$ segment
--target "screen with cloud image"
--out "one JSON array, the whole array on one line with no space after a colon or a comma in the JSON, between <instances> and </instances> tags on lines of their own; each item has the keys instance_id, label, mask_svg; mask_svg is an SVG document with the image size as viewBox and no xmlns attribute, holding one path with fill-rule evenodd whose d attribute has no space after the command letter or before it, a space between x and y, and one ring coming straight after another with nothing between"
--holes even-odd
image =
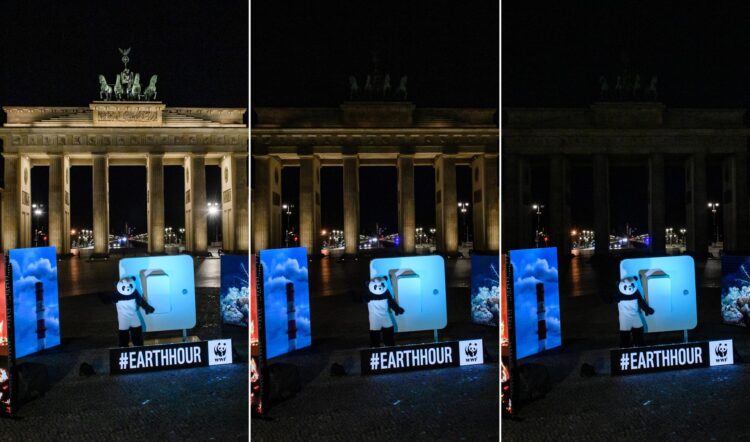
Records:
<instances>
[{"instance_id":1,"label":"screen with cloud image","mask_svg":"<svg viewBox=\"0 0 750 442\"><path fill-rule=\"evenodd\" d=\"M221 318L223 323L247 327L249 322L249 264L247 255L242 256L238 255L221 255L221 281L220 292Z\"/></svg>"},{"instance_id":2,"label":"screen with cloud image","mask_svg":"<svg viewBox=\"0 0 750 442\"><path fill-rule=\"evenodd\" d=\"M499 312L499 255L483 255L473 254L471 257L471 288L472 322L483 325L498 326Z\"/></svg>"},{"instance_id":3,"label":"screen with cloud image","mask_svg":"<svg viewBox=\"0 0 750 442\"><path fill-rule=\"evenodd\" d=\"M306 248L296 248L270 249L260 252L263 280L264 314L266 357L269 359L311 345L310 311L307 257Z\"/></svg>"},{"instance_id":4,"label":"screen with cloud image","mask_svg":"<svg viewBox=\"0 0 750 442\"><path fill-rule=\"evenodd\" d=\"M37 247L39 248L16 249L10 251L9 255L12 271L12 286L15 356L19 358L60 344L59 309L56 251L55 247Z\"/></svg>"},{"instance_id":5,"label":"screen with cloud image","mask_svg":"<svg viewBox=\"0 0 750 442\"><path fill-rule=\"evenodd\" d=\"M561 345L560 311L558 277L557 248L536 248L521 250L511 250L509 254L513 273L513 286L516 346L516 358L520 359Z\"/></svg>"}]
</instances>

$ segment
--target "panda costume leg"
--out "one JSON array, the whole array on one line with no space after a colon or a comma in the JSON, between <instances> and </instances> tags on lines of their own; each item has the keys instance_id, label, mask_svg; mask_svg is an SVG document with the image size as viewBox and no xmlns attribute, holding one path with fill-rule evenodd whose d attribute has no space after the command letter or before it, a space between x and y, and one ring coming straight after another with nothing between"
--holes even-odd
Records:
<instances>
[{"instance_id":1,"label":"panda costume leg","mask_svg":"<svg viewBox=\"0 0 750 442\"><path fill-rule=\"evenodd\" d=\"M387 347L391 347L395 346L394 330L394 326L390 326L392 327L387 327L382 329L383 341L385 346Z\"/></svg>"}]
</instances>

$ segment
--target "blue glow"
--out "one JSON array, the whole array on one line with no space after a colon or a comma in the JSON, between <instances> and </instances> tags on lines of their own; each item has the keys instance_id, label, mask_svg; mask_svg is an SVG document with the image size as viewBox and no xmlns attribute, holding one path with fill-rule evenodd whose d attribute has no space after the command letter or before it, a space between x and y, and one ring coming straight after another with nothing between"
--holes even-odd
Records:
<instances>
[{"instance_id":1,"label":"blue glow","mask_svg":"<svg viewBox=\"0 0 750 442\"><path fill-rule=\"evenodd\" d=\"M474 254L471 258L471 288L472 322L483 325L498 326L499 322L499 255L480 255Z\"/></svg>"},{"instance_id":2,"label":"blue glow","mask_svg":"<svg viewBox=\"0 0 750 442\"><path fill-rule=\"evenodd\" d=\"M144 330L149 332L188 329L195 327L196 319L194 267L192 257L184 255L159 256L123 259L119 261L119 272L120 278L133 275L136 279L136 287L150 305L156 309L154 313L147 315L139 307L138 311Z\"/></svg>"},{"instance_id":3,"label":"blue glow","mask_svg":"<svg viewBox=\"0 0 750 442\"><path fill-rule=\"evenodd\" d=\"M695 328L697 324L696 289L695 278L695 266L693 258L689 256L674 256L670 257L642 258L623 260L620 265L620 275L621 279L628 276L639 276L641 294L655 313L647 316L640 312L641 318L645 325L645 331L649 333L658 332L686 330Z\"/></svg>"},{"instance_id":4,"label":"blue glow","mask_svg":"<svg viewBox=\"0 0 750 442\"><path fill-rule=\"evenodd\" d=\"M403 332L442 329L447 325L446 291L445 280L445 264L443 258L439 256L413 256L407 257L377 259L370 261L370 277L388 276L391 295L395 297L398 304L405 310L404 314L391 317L395 320L397 332ZM367 282L362 281L365 290Z\"/></svg>"},{"instance_id":5,"label":"blue glow","mask_svg":"<svg viewBox=\"0 0 750 442\"><path fill-rule=\"evenodd\" d=\"M302 247L292 248L272 249L260 251L260 259L263 271L265 314L266 355L268 359L311 345L311 332L308 275L306 248ZM294 292L294 323L296 327L296 336L294 340L289 334L289 317L290 313L288 309L286 289L288 283L293 284Z\"/></svg>"},{"instance_id":6,"label":"blue glow","mask_svg":"<svg viewBox=\"0 0 750 442\"><path fill-rule=\"evenodd\" d=\"M36 248L15 249L8 252L12 269L12 279L16 357L19 358L60 344L59 311L56 251L55 247L40 247ZM37 282L41 282L44 291L43 298L44 338L40 343L37 336L37 314L36 291L35 287Z\"/></svg>"},{"instance_id":7,"label":"blue glow","mask_svg":"<svg viewBox=\"0 0 750 442\"><path fill-rule=\"evenodd\" d=\"M513 289L515 306L516 348L518 359L535 354L541 351L561 346L561 321L559 297L557 254L557 248L534 248L536 249L510 250L510 259L513 270ZM539 321L539 315L537 299L537 284L542 284L544 289L544 314L543 318L546 328L546 337L542 338L538 335Z\"/></svg>"}]
</instances>

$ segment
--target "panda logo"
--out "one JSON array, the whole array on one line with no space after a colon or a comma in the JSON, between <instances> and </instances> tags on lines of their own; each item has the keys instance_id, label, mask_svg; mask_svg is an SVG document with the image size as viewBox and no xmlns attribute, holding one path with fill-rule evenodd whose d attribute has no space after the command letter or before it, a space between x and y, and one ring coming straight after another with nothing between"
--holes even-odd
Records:
<instances>
[{"instance_id":1,"label":"panda logo","mask_svg":"<svg viewBox=\"0 0 750 442\"><path fill-rule=\"evenodd\" d=\"M725 358L727 355L728 351L728 347L727 343L720 343L716 346L715 350L715 354L720 358Z\"/></svg>"},{"instance_id":2,"label":"panda logo","mask_svg":"<svg viewBox=\"0 0 750 442\"><path fill-rule=\"evenodd\" d=\"M218 357L224 357L226 353L227 350L226 343L222 342L220 342L215 345L213 350L214 354Z\"/></svg>"},{"instance_id":3,"label":"panda logo","mask_svg":"<svg viewBox=\"0 0 750 442\"><path fill-rule=\"evenodd\" d=\"M369 282L369 290L372 294L379 295L384 294L387 290L387 279L383 277L374 277Z\"/></svg>"},{"instance_id":4,"label":"panda logo","mask_svg":"<svg viewBox=\"0 0 750 442\"><path fill-rule=\"evenodd\" d=\"M468 344L465 348L465 354L469 357L473 358L477 355L478 349L477 344L473 342Z\"/></svg>"},{"instance_id":5,"label":"panda logo","mask_svg":"<svg viewBox=\"0 0 750 442\"><path fill-rule=\"evenodd\" d=\"M637 276L627 277L620 280L619 285L619 290L622 294L627 295L631 295L635 293L638 289L637 284Z\"/></svg>"},{"instance_id":6,"label":"panda logo","mask_svg":"<svg viewBox=\"0 0 750 442\"><path fill-rule=\"evenodd\" d=\"M128 296L133 294L136 290L135 283L135 277L125 277L118 281L116 287L117 285L117 291L122 295Z\"/></svg>"}]
</instances>

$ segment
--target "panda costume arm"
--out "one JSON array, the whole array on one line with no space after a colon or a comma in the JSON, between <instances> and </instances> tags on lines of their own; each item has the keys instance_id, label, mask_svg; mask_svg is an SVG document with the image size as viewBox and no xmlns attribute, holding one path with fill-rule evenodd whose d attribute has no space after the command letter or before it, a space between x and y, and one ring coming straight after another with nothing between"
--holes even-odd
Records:
<instances>
[{"instance_id":1,"label":"panda costume arm","mask_svg":"<svg viewBox=\"0 0 750 442\"><path fill-rule=\"evenodd\" d=\"M143 308L146 313L149 314L153 313L155 310L153 307L148 304L146 300L142 297L138 291L137 290L134 294L135 296L136 304L142 308Z\"/></svg>"}]
</instances>

